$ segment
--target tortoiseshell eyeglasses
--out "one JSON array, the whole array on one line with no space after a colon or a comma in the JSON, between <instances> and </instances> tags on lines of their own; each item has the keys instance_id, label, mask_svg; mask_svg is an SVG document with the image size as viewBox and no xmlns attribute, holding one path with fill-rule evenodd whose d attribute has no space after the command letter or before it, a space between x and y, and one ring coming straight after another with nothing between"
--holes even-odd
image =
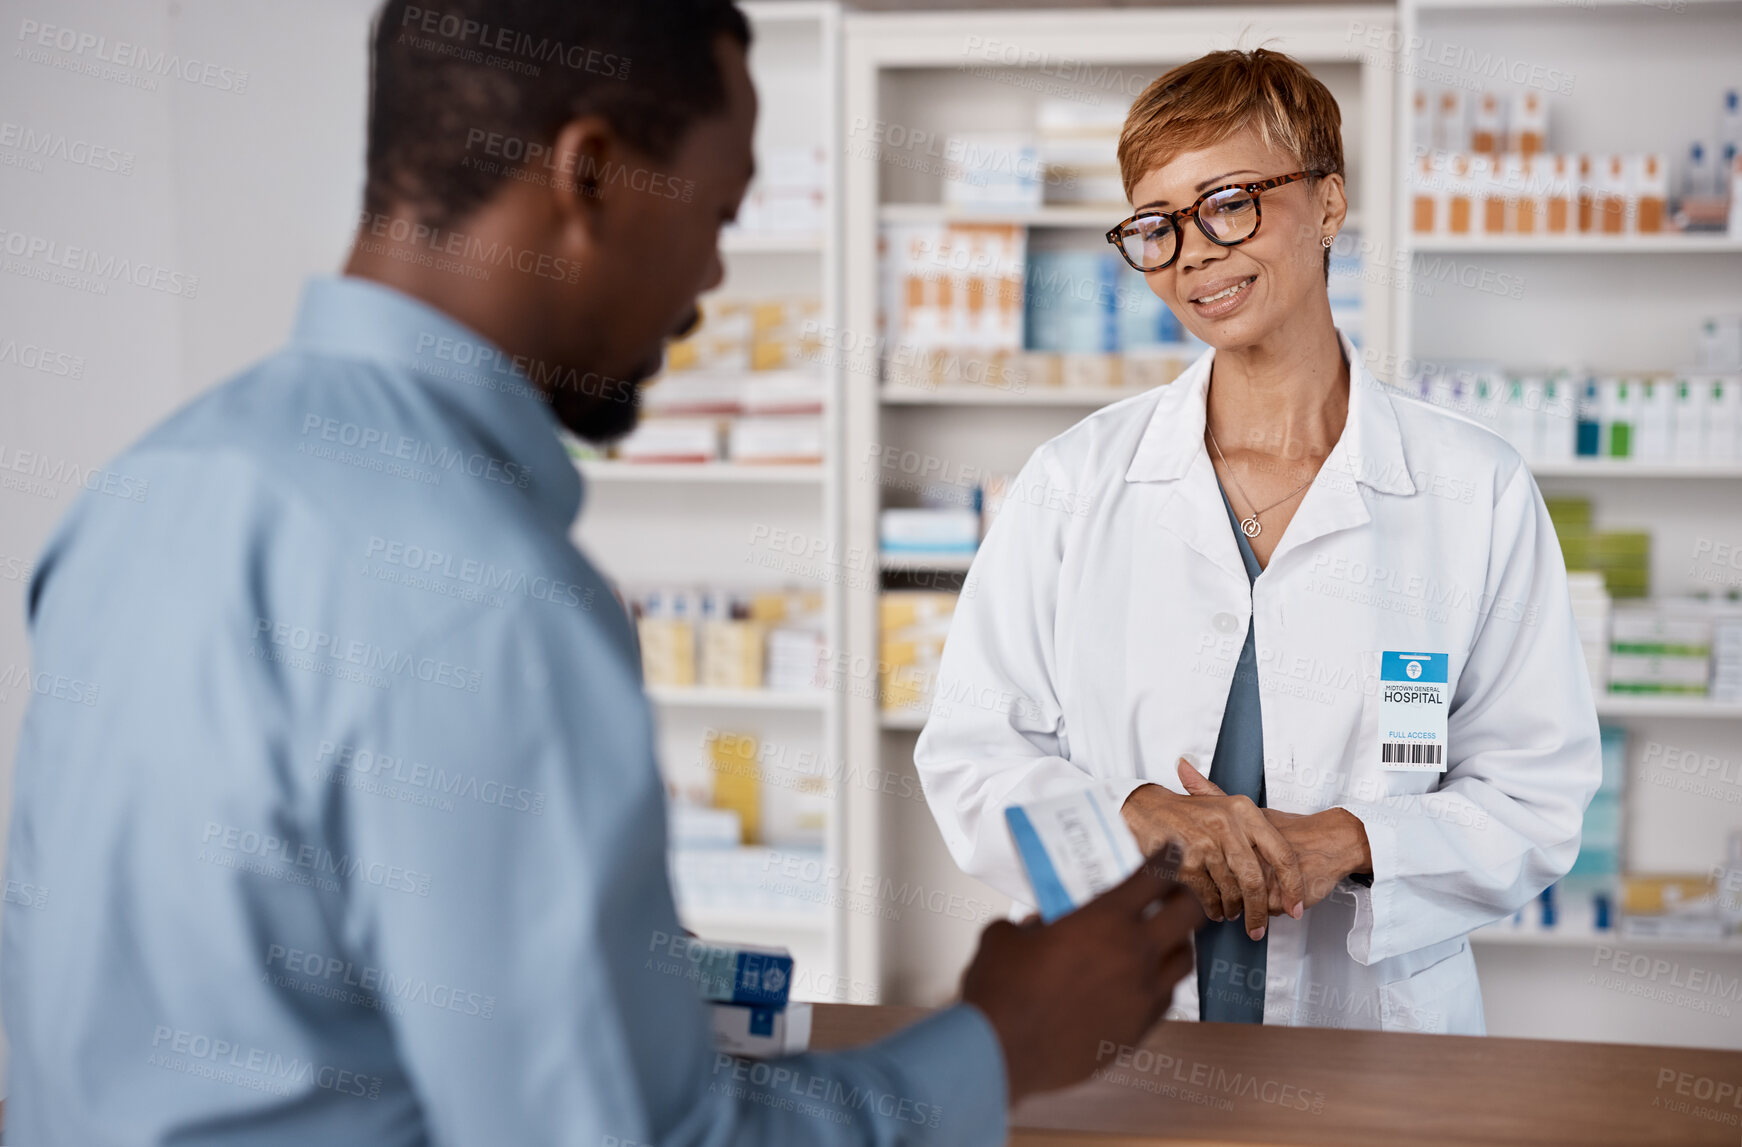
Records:
<instances>
[{"instance_id":1,"label":"tortoiseshell eyeglasses","mask_svg":"<svg viewBox=\"0 0 1742 1147\"><path fill-rule=\"evenodd\" d=\"M1307 178L1323 175L1317 171L1301 171L1264 180L1226 185L1204 192L1191 206L1175 212L1141 211L1107 232L1107 241L1117 247L1131 268L1145 273L1166 268L1178 258L1183 243L1182 220L1194 219L1201 232L1212 242L1228 248L1249 240L1257 233L1261 219L1261 193Z\"/></svg>"}]
</instances>

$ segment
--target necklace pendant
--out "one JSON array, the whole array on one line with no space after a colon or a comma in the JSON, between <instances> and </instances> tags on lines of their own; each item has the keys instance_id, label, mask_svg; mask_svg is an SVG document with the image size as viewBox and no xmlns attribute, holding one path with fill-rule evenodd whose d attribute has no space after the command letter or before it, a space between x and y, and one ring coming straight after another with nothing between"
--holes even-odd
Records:
<instances>
[{"instance_id":1,"label":"necklace pendant","mask_svg":"<svg viewBox=\"0 0 1742 1147\"><path fill-rule=\"evenodd\" d=\"M1244 535L1248 538L1256 538L1261 532L1261 526L1255 515L1241 521L1241 528Z\"/></svg>"}]
</instances>

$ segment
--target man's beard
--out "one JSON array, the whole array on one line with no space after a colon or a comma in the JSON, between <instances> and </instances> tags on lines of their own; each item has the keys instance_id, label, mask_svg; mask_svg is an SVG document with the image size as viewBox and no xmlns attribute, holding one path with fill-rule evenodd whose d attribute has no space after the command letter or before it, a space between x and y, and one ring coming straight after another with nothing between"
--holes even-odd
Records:
<instances>
[{"instance_id":1,"label":"man's beard","mask_svg":"<svg viewBox=\"0 0 1742 1147\"><path fill-rule=\"evenodd\" d=\"M634 429L638 421L640 381L606 379L590 393L563 387L557 387L550 397L552 409L560 423L569 431L585 441L600 445L604 445L621 438Z\"/></svg>"},{"instance_id":2,"label":"man's beard","mask_svg":"<svg viewBox=\"0 0 1742 1147\"><path fill-rule=\"evenodd\" d=\"M571 387L559 385L550 396L551 406L561 424L572 433L586 441L599 445L606 445L629 434L638 423L640 389L645 380L657 374L664 365L664 349L662 345L650 359L634 370L628 379L615 379L589 372L581 375L582 385ZM670 337L676 339L687 338L699 328L702 318L700 310L692 305Z\"/></svg>"}]
</instances>

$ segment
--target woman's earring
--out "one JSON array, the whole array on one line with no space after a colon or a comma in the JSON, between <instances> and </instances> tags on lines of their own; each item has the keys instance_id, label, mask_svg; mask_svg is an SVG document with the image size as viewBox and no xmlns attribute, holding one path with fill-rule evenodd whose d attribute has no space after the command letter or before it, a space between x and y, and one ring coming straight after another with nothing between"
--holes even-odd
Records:
<instances>
[{"instance_id":1,"label":"woman's earring","mask_svg":"<svg viewBox=\"0 0 1742 1147\"><path fill-rule=\"evenodd\" d=\"M1334 235L1327 235L1322 238L1322 246L1327 249L1332 247L1334 240Z\"/></svg>"}]
</instances>

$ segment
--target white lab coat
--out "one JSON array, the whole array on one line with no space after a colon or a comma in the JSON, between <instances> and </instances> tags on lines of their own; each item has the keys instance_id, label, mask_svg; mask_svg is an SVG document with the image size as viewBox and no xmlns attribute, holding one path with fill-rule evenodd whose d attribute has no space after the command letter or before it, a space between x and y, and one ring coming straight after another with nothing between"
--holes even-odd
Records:
<instances>
[{"instance_id":1,"label":"white lab coat","mask_svg":"<svg viewBox=\"0 0 1742 1147\"><path fill-rule=\"evenodd\" d=\"M1181 791L1175 762L1184 755L1207 774L1249 618L1255 618L1268 806L1301 814L1342 806L1364 822L1374 864L1371 889L1346 881L1299 920L1278 916L1269 923L1264 1023L1482 1034L1485 1021L1468 932L1520 909L1570 868L1579 848L1583 810L1601 780L1598 726L1557 541L1535 482L1515 450L1487 429L1378 384L1345 338L1352 383L1346 427L1260 577L1250 587L1203 439L1211 350L1172 383L1103 409L1035 451L973 562L943 654L934 708L915 751L927 798L952 855L964 870L1022 902L1031 896L1002 815L1007 806L1103 783L1117 804L1146 781ZM1391 773L1379 765L1376 730L1378 659L1382 650L1449 654L1448 771ZM1195 977L1176 990L1173 1016L1197 1018Z\"/></svg>"}]
</instances>

